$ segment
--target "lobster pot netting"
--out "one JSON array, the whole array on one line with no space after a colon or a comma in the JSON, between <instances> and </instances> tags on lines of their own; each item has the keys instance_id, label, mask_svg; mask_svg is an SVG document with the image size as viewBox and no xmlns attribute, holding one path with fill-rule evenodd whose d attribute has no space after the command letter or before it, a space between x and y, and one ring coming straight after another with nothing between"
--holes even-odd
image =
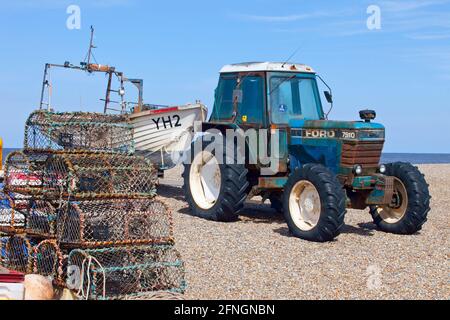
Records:
<instances>
[{"instance_id":1,"label":"lobster pot netting","mask_svg":"<svg viewBox=\"0 0 450 320\"><path fill-rule=\"evenodd\" d=\"M47 237L54 237L56 234L56 210L54 206L48 201L42 200L35 200L33 199L28 201L27 207L22 210L22 211L26 218L26 227L25 229L28 235Z\"/></svg>"},{"instance_id":2,"label":"lobster pot netting","mask_svg":"<svg viewBox=\"0 0 450 320\"><path fill-rule=\"evenodd\" d=\"M7 260L6 243L8 242L9 238L8 236L2 235L0 233L0 266L4 267L5 269L7 266Z\"/></svg>"},{"instance_id":3,"label":"lobster pot netting","mask_svg":"<svg viewBox=\"0 0 450 320\"><path fill-rule=\"evenodd\" d=\"M152 292L140 293L123 297L123 300L165 300L163 301L173 300L178 301L185 300L183 293L175 292L164 291L160 292Z\"/></svg>"},{"instance_id":4,"label":"lobster pot netting","mask_svg":"<svg viewBox=\"0 0 450 320\"><path fill-rule=\"evenodd\" d=\"M159 246L133 246L86 250L76 249L69 254L68 269L72 271L67 279L68 285L77 290L83 297L91 299L118 299L131 296L137 296L152 292L171 292L184 293L186 288L184 266L179 254L172 246L163 245Z\"/></svg>"},{"instance_id":5,"label":"lobster pot netting","mask_svg":"<svg viewBox=\"0 0 450 320\"><path fill-rule=\"evenodd\" d=\"M63 280L63 255L55 240L44 240L37 245L34 249L33 268L33 272L40 275L51 278L55 284L62 284Z\"/></svg>"},{"instance_id":6,"label":"lobster pot netting","mask_svg":"<svg viewBox=\"0 0 450 320\"><path fill-rule=\"evenodd\" d=\"M32 150L54 150L58 151L63 150L85 150L95 152L118 152L130 154L134 152L133 133L133 128L128 122L127 116L121 115L109 115L97 113L85 113L81 112L67 113L54 113L40 110L32 113L26 122L24 148Z\"/></svg>"},{"instance_id":7,"label":"lobster pot netting","mask_svg":"<svg viewBox=\"0 0 450 320\"><path fill-rule=\"evenodd\" d=\"M20 236L14 236L8 237L0 238L0 265L7 269L19 272L26 273L31 273L33 264L33 250L32 245L29 240L24 237Z\"/></svg>"},{"instance_id":8,"label":"lobster pot netting","mask_svg":"<svg viewBox=\"0 0 450 320\"><path fill-rule=\"evenodd\" d=\"M66 202L58 212L57 238L60 243L72 247L87 247L128 244L173 243L173 235L171 215L167 206L161 201L157 199L112 199L110 200L90 200L74 202Z\"/></svg>"},{"instance_id":9,"label":"lobster pot netting","mask_svg":"<svg viewBox=\"0 0 450 320\"><path fill-rule=\"evenodd\" d=\"M50 202L18 194L14 194L10 196L0 192L0 232L11 235L24 232L30 235L45 237L54 237L56 233L56 210Z\"/></svg>"},{"instance_id":10,"label":"lobster pot netting","mask_svg":"<svg viewBox=\"0 0 450 320\"><path fill-rule=\"evenodd\" d=\"M21 193L29 195L38 194L42 194L43 179L45 171L46 163L50 156L48 153L25 153L20 151L16 151L9 154L6 159L5 166L5 190L10 192Z\"/></svg>"},{"instance_id":11,"label":"lobster pot netting","mask_svg":"<svg viewBox=\"0 0 450 320\"><path fill-rule=\"evenodd\" d=\"M50 197L57 197L63 195L72 196L76 198L123 198L152 197L156 194L157 172L153 166L142 157L136 156L128 156L117 154L68 153L68 154L56 154L47 161L44 179L44 193Z\"/></svg>"},{"instance_id":12,"label":"lobster pot netting","mask_svg":"<svg viewBox=\"0 0 450 320\"><path fill-rule=\"evenodd\" d=\"M15 209L15 202L11 197L0 191L0 232L8 234L14 234L21 231L25 228L25 216L20 212Z\"/></svg>"}]
</instances>

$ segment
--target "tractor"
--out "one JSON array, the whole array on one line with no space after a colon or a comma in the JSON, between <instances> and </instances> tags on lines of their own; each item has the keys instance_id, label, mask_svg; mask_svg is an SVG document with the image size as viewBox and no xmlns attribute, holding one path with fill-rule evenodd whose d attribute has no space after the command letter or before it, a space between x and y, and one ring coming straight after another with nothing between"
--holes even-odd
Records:
<instances>
[{"instance_id":1,"label":"tractor","mask_svg":"<svg viewBox=\"0 0 450 320\"><path fill-rule=\"evenodd\" d=\"M375 122L376 112L372 110L360 110L360 121L338 121L328 120L328 113L324 113L319 86L321 80L328 89L322 93L332 109L333 98L331 89L312 68L304 64L263 62L234 64L223 67L215 94L215 102L209 121L201 123L200 137L193 142L185 163L183 173L185 196L193 215L212 220L228 222L237 220L246 200L259 194L264 200L270 200L272 208L283 213L290 231L295 236L309 241L322 242L334 240L342 229L347 208L364 210L368 208L375 224L381 231L398 234L413 234L420 230L426 221L430 206L430 194L423 174L413 164L402 162L381 164L380 160L385 140L385 127ZM267 134L267 148L277 161L276 170L267 170L267 162L246 161L257 153L262 144L251 145L245 140L245 150L238 152L235 140L227 138L225 143L216 143L216 139L203 139L213 130L223 136L239 131L241 135L249 130L263 132L258 138ZM276 143L276 149L269 148ZM215 148L210 148L215 142Z\"/></svg>"}]
</instances>

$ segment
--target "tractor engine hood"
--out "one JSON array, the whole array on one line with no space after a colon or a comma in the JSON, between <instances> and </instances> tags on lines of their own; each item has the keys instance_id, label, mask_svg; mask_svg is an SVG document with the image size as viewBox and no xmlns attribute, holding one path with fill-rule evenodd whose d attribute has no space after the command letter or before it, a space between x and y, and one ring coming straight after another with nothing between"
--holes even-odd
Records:
<instances>
[{"instance_id":1,"label":"tractor engine hood","mask_svg":"<svg viewBox=\"0 0 450 320\"><path fill-rule=\"evenodd\" d=\"M348 140L384 140L385 136L385 130L384 126L378 123L359 121L342 121L320 120L306 120L292 119L289 123L291 130L291 134L294 136L300 136L304 138L330 138Z\"/></svg>"},{"instance_id":2,"label":"tractor engine hood","mask_svg":"<svg viewBox=\"0 0 450 320\"><path fill-rule=\"evenodd\" d=\"M315 129L384 129L384 126L378 123L358 121L345 121L323 120L304 120L292 119L289 124L291 128L297 128L299 127Z\"/></svg>"}]
</instances>

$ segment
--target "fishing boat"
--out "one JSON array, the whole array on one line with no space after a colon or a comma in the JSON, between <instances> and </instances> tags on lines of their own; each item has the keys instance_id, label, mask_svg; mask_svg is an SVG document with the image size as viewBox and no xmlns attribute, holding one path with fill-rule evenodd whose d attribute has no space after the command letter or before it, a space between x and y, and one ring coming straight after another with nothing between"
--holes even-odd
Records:
<instances>
[{"instance_id":1,"label":"fishing boat","mask_svg":"<svg viewBox=\"0 0 450 320\"><path fill-rule=\"evenodd\" d=\"M85 60L78 65L73 65L68 62L62 64L45 64L44 77L41 94L40 109L53 110L51 97L52 93L49 73L52 68L61 68L84 71L90 73L105 73L108 80L105 99L101 99L104 103L103 113L119 113L126 116L127 120L133 127L133 136L136 152L148 158L161 170L166 170L176 165L182 154L190 145L193 135L194 123L206 121L207 109L199 100L192 104L177 106L145 104L143 100L143 80L127 78L122 72L117 71L115 67L92 62L92 49L97 48L93 44L93 30L91 26L91 37L89 49ZM132 84L138 89L138 102L130 102L125 100L125 86L127 82ZM118 89L112 89L113 79L117 79ZM117 102L111 99L112 93L118 96Z\"/></svg>"},{"instance_id":2,"label":"fishing boat","mask_svg":"<svg viewBox=\"0 0 450 320\"><path fill-rule=\"evenodd\" d=\"M136 151L151 159L153 163L160 163L160 167L164 169L173 167L181 157L183 152L188 149L193 138L194 126L196 121L204 121L206 117L207 111L206 107L200 103L181 106L154 108L132 113L128 116L134 129L134 140Z\"/></svg>"}]
</instances>

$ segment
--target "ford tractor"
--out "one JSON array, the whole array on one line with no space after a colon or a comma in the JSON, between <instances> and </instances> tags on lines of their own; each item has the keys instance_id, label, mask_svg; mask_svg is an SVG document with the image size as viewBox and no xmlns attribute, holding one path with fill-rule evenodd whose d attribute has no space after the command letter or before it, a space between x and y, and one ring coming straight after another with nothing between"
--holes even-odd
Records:
<instances>
[{"instance_id":1,"label":"ford tractor","mask_svg":"<svg viewBox=\"0 0 450 320\"><path fill-rule=\"evenodd\" d=\"M430 209L430 194L423 174L413 164L402 162L379 164L385 140L385 129L383 125L373 122L377 114L372 110L360 110L360 121L330 121L323 108L319 88L320 81L328 88L323 95L332 108L333 98L331 90L322 79L311 67L302 64L288 63L241 63L223 67L215 94L215 102L209 121L202 123L199 137L192 145L190 155L185 164L184 172L185 196L193 215L217 221L233 221L237 219L246 199L257 196L270 201L273 208L283 213L290 231L294 236L311 241L323 242L333 240L342 229L347 208L369 210L374 222L379 230L397 234L413 234L420 230ZM265 148L271 161L250 161ZM246 131L257 131L258 144L250 144ZM236 133L233 139L205 139L213 131L215 137ZM243 134L245 139L244 150L238 150L237 141Z\"/></svg>"}]
</instances>

